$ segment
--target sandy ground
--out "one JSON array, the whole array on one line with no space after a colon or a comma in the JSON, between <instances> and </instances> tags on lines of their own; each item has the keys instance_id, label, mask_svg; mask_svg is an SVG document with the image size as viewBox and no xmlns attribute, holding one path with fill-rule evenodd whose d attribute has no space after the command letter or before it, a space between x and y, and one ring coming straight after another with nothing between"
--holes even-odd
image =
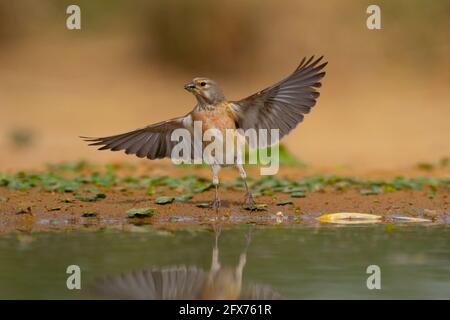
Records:
<instances>
[{"instance_id":1,"label":"sandy ground","mask_svg":"<svg viewBox=\"0 0 450 320\"><path fill-rule=\"evenodd\" d=\"M229 224L244 223L275 224L318 223L316 218L323 214L342 212L370 213L382 216L382 223L405 222L396 218L400 216L405 217L425 218L431 221L427 223L450 223L450 190L446 187L438 187L435 197L430 197L430 189L427 187L422 190L403 190L375 195L363 195L353 189L338 191L331 187L309 193L303 198L291 198L289 194L275 192L269 196L260 196L256 198L257 203L268 205L264 211L249 211L242 208L244 197L242 192L225 187L221 189L222 206L217 214L212 208L197 208L197 204L212 200L213 189L196 194L192 200L162 205L154 203L157 197L163 195L180 195L177 190L159 192L150 196L143 190L130 190L122 191L99 188L99 192L105 193L106 198L95 202L67 201L75 199L72 193L57 193L47 192L36 187L28 191L17 191L0 186L0 233L15 231L83 230L94 231L110 228L114 228L133 231L135 225L152 225L156 227L172 229L208 223L218 218ZM177 175L195 173L199 176L209 177L209 169L174 168L172 165L163 164L131 169L135 172L144 171L151 176L168 174ZM279 175L294 178L317 173L317 169L282 168ZM145 208L150 207L156 209L153 216L142 218L128 218L127 210L133 208ZM360 175L366 178L381 178L392 177L392 173L377 171ZM236 177L236 172L229 167L223 171L222 177L224 181ZM411 170L403 173L409 177L424 176L424 172L419 170ZM428 172L428 176L442 177L447 174L442 171ZM276 203L290 198L293 203L281 206ZM257 173L254 168L249 174ZM340 173L346 174L343 168ZM121 174L129 174L125 171Z\"/></svg>"}]
</instances>

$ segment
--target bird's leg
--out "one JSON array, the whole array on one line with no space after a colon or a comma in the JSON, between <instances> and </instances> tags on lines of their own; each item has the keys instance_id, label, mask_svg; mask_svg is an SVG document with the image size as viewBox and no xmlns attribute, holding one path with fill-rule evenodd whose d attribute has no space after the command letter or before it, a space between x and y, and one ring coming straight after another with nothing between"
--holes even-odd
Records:
<instances>
[{"instance_id":1,"label":"bird's leg","mask_svg":"<svg viewBox=\"0 0 450 320\"><path fill-rule=\"evenodd\" d=\"M252 239L252 235L255 228L255 224L251 224L253 225L250 225L246 234L245 233L246 244L245 251L247 251Z\"/></svg>"},{"instance_id":2,"label":"bird's leg","mask_svg":"<svg viewBox=\"0 0 450 320\"><path fill-rule=\"evenodd\" d=\"M215 236L215 247L218 248L218 244L221 233L221 222L218 223L216 222L213 223L213 228Z\"/></svg>"},{"instance_id":3,"label":"bird's leg","mask_svg":"<svg viewBox=\"0 0 450 320\"><path fill-rule=\"evenodd\" d=\"M220 268L221 267L219 259L219 252L218 243L221 232L221 224L216 224L216 221L213 225L213 227L215 235L215 244L213 250L212 255L211 272L217 272Z\"/></svg>"},{"instance_id":4,"label":"bird's leg","mask_svg":"<svg viewBox=\"0 0 450 320\"><path fill-rule=\"evenodd\" d=\"M251 207L255 205L256 204L250 191L246 180L247 176L242 164L237 164L237 167L239 171L240 176L243 180L246 194L245 192L245 198L244 207Z\"/></svg>"},{"instance_id":5,"label":"bird's leg","mask_svg":"<svg viewBox=\"0 0 450 320\"><path fill-rule=\"evenodd\" d=\"M236 268L236 276L239 281L242 281L242 276L243 270L246 264L247 252L251 241L253 229L254 229L254 225L251 225L245 235L246 243L244 251L241 254L239 258L239 262L237 267Z\"/></svg>"},{"instance_id":6,"label":"bird's leg","mask_svg":"<svg viewBox=\"0 0 450 320\"><path fill-rule=\"evenodd\" d=\"M244 179L244 183L246 191L245 197L245 201L244 205L247 206L251 206L249 207L256 205L256 204L253 198L252 194L249 190L248 185L247 187L247 183Z\"/></svg>"},{"instance_id":7,"label":"bird's leg","mask_svg":"<svg viewBox=\"0 0 450 320\"><path fill-rule=\"evenodd\" d=\"M241 254L239 258L239 262L237 266L235 271L237 280L240 284L242 282L242 278L243 270L246 264L246 260L247 252L245 252Z\"/></svg>"},{"instance_id":8,"label":"bird's leg","mask_svg":"<svg viewBox=\"0 0 450 320\"><path fill-rule=\"evenodd\" d=\"M212 165L213 177L213 184L215 187L215 197L211 205L215 210L217 214L220 206L220 201L218 189L219 187L219 173L221 168L220 165L216 164L214 164Z\"/></svg>"}]
</instances>

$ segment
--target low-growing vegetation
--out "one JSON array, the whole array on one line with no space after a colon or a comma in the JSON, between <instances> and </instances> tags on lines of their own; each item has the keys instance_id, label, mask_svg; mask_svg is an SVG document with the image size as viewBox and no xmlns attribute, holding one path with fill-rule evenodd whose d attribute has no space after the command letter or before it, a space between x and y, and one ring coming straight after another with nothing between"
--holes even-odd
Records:
<instances>
[{"instance_id":1,"label":"low-growing vegetation","mask_svg":"<svg viewBox=\"0 0 450 320\"><path fill-rule=\"evenodd\" d=\"M209 179L192 175L182 176L119 176L112 167L106 167L98 171L86 172L86 164L77 164L70 165L66 164L58 167L53 166L46 172L26 172L22 171L14 174L0 174L0 186L16 190L25 191L35 188L50 192L73 193L76 200L87 202L97 201L105 198L106 194L98 190L111 188L122 191L137 189L146 189L148 195L158 194L156 204L167 204L176 201L186 201L192 199L194 194L204 192L213 187ZM277 192L285 193L295 198L307 196L308 193L331 188L338 190L356 189L362 195L374 195L408 189L421 190L427 185L430 189L430 197L435 197L438 187L450 188L450 178L422 177L415 178L397 177L390 179L364 179L355 177L320 174L295 179L287 177L273 176L266 176L256 179L249 178L249 183L255 196L265 195L269 196ZM244 187L243 181L239 178L232 180L224 181L223 187L242 191ZM165 191L174 189L181 194L176 197L165 195Z\"/></svg>"}]
</instances>

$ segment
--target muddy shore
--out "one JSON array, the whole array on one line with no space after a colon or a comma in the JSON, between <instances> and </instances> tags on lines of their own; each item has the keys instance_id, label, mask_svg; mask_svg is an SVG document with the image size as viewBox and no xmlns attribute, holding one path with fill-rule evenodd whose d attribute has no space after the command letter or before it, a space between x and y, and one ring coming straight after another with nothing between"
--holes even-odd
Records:
<instances>
[{"instance_id":1,"label":"muddy shore","mask_svg":"<svg viewBox=\"0 0 450 320\"><path fill-rule=\"evenodd\" d=\"M149 193L149 188L123 187L118 181L105 186L90 182L85 182L81 190L66 192L49 191L40 186L34 186L21 190L14 189L5 182L0 188L0 234L15 231L28 232L58 230L82 230L93 231L110 228L130 230L136 226L151 225L159 228L174 229L210 223L216 219L220 219L229 224L247 223L274 224L319 223L317 219L320 215L341 212L354 212L382 215L381 223L397 223L405 222L402 217L423 218L429 223L450 223L450 190L447 185L424 185L419 188L408 187L391 190L385 184L380 192L367 192L359 187L336 187L348 180L339 181L321 186L314 185L304 194L293 192L281 192L279 187L269 190L260 188L255 199L257 203L267 205L260 210L250 211L242 208L244 193L235 185L225 184L221 189L222 206L218 214L212 209L203 207L205 203L213 199L214 190L205 186L200 192L191 193L192 198L181 201L172 200L165 204L158 204L156 200L162 196L171 198L187 194L181 187L158 185ZM170 173L181 178L182 169L164 166L153 166L153 173L145 178L136 178L135 182ZM292 180L314 174L310 169L286 168L281 171L280 177L288 177ZM152 208L151 214L130 217L129 210L135 208ZM193 171L199 176L207 177L209 172L208 168L200 168ZM137 170L121 168L114 173L125 178L131 173L126 170ZM359 176L366 177L380 176L388 180L389 174L366 173ZM86 170L65 172L62 175L86 175ZM233 170L224 170L223 178L226 180L235 175ZM435 172L427 175L437 177L446 177L444 172ZM407 175L413 177L424 173L410 171ZM369 180L376 185L370 188L379 188L376 180ZM258 188L258 179L252 183ZM404 184L410 180L400 180Z\"/></svg>"}]
</instances>

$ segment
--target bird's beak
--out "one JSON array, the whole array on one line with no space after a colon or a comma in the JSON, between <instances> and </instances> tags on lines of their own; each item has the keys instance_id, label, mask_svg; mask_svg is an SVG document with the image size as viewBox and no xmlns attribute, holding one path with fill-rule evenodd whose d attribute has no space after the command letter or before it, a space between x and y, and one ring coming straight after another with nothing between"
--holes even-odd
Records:
<instances>
[{"instance_id":1,"label":"bird's beak","mask_svg":"<svg viewBox=\"0 0 450 320\"><path fill-rule=\"evenodd\" d=\"M190 83L185 84L184 89L188 91L193 91L191 90L195 89L195 84L192 82L188 82Z\"/></svg>"}]
</instances>

